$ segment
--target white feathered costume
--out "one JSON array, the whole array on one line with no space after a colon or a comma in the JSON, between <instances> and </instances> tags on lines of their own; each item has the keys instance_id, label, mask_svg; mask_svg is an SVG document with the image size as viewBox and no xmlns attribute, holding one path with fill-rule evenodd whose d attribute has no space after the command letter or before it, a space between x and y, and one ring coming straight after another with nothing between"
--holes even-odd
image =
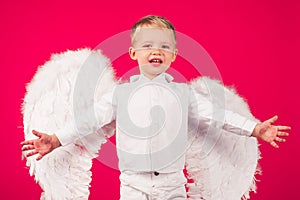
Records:
<instances>
[{"instance_id":1,"label":"white feathered costume","mask_svg":"<svg viewBox=\"0 0 300 200\"><path fill-rule=\"evenodd\" d=\"M77 78L82 66L88 58L90 67L102 71L101 80L96 87L92 85L86 85L87 89L94 89L95 97L88 102L77 103L76 109L84 110L95 101L99 100L104 93L112 89L117 83L109 60L98 50L81 49L77 51L68 51L64 53L53 55L49 61L39 68L33 79L27 86L27 92L24 99L23 108L23 118L25 138L27 140L35 138L31 131L35 129L41 132L52 133L63 128L65 124L74 119L74 87L78 83ZM239 136L219 129L208 135L198 133L194 130L189 130L190 147L186 153L186 160L187 178L191 180L187 185L189 199L222 200L230 200L249 199L249 191L255 191L255 175L258 171L259 150L257 140L252 137ZM96 157L102 144L106 142L106 137L113 135L115 128L114 122L88 136L74 143L56 149L38 162L35 156L27 158L27 164L30 168L30 175L34 175L36 180L44 191L40 198L47 200L88 199L91 174L92 159ZM217 81L204 77L191 81L191 86L198 92L210 99L217 106L231 110L249 118L255 120L244 100L236 94L234 90L226 88Z\"/></svg>"}]
</instances>

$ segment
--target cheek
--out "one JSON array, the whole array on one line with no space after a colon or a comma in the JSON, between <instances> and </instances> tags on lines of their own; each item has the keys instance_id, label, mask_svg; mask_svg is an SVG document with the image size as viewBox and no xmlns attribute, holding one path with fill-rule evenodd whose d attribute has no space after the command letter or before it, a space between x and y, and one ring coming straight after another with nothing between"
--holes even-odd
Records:
<instances>
[{"instance_id":1,"label":"cheek","mask_svg":"<svg viewBox=\"0 0 300 200\"><path fill-rule=\"evenodd\" d=\"M138 54L137 55L137 59L141 62L149 61L148 60L148 56L149 55L140 53Z\"/></svg>"},{"instance_id":2,"label":"cheek","mask_svg":"<svg viewBox=\"0 0 300 200\"><path fill-rule=\"evenodd\" d=\"M145 58L139 58L138 61L139 64L147 64L148 62L149 61Z\"/></svg>"},{"instance_id":3,"label":"cheek","mask_svg":"<svg viewBox=\"0 0 300 200\"><path fill-rule=\"evenodd\" d=\"M171 55L166 57L166 62L169 63L173 62L175 57Z\"/></svg>"}]
</instances>

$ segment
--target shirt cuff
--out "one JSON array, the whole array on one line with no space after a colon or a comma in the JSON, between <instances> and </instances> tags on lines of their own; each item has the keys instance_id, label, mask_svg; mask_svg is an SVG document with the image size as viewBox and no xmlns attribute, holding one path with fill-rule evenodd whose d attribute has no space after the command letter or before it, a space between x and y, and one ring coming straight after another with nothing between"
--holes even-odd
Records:
<instances>
[{"instance_id":1,"label":"shirt cuff","mask_svg":"<svg viewBox=\"0 0 300 200\"><path fill-rule=\"evenodd\" d=\"M241 135L249 136L249 138L252 134L254 129L257 124L257 122L250 120L246 120L245 124L243 125Z\"/></svg>"},{"instance_id":2,"label":"shirt cuff","mask_svg":"<svg viewBox=\"0 0 300 200\"><path fill-rule=\"evenodd\" d=\"M55 133L55 134L60 142L62 146L64 146L73 142L74 140L74 134L70 134L66 128L64 128L59 130Z\"/></svg>"}]
</instances>

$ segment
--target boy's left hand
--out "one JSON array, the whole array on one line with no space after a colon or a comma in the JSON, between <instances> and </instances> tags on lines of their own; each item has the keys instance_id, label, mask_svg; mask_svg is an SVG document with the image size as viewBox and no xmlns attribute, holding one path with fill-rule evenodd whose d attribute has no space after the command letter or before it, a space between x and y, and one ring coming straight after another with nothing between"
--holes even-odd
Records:
<instances>
[{"instance_id":1,"label":"boy's left hand","mask_svg":"<svg viewBox=\"0 0 300 200\"><path fill-rule=\"evenodd\" d=\"M256 137L264 141L269 143L275 148L279 148L278 144L275 142L285 142L286 140L280 137L284 136L288 136L289 135L287 132L283 132L286 130L290 130L292 128L288 126L280 126L272 125L278 118L278 116L275 116L263 122L256 125L253 131L252 136Z\"/></svg>"}]
</instances>

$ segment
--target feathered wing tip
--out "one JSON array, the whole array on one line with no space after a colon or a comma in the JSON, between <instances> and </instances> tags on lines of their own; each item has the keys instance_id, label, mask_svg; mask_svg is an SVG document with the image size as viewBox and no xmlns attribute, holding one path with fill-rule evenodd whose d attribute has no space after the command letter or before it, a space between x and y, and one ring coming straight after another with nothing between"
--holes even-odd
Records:
<instances>
[{"instance_id":1,"label":"feathered wing tip","mask_svg":"<svg viewBox=\"0 0 300 200\"><path fill-rule=\"evenodd\" d=\"M39 67L31 82L27 86L27 90L22 107L23 116L24 132L26 140L35 138L31 131L34 129L46 133L53 133L62 128L72 120L74 116L74 93L78 79L79 73L88 79L91 74L86 72L101 71L101 77L96 88L93 82L86 85L87 89L95 89L96 96L85 102L76 104L76 109L84 110L95 101L99 100L104 93L110 91L116 83L113 70L110 65L110 61L98 51L93 51L87 48L74 51L69 51L59 54L52 55L51 59L42 66ZM91 180L91 173L92 159L97 156L98 151L100 147L106 140L99 129L98 133L92 134L87 137L73 143L59 148L47 155L41 160L37 162L35 156L27 158L27 164L30 168L30 175L34 175L36 180L44 191L41 196L41 199L54 199L58 200L63 199L88 199L89 193L89 187ZM115 127L107 127L106 132L113 132ZM87 70L86 66L91 67ZM84 139L84 145L81 143Z\"/></svg>"},{"instance_id":2,"label":"feathered wing tip","mask_svg":"<svg viewBox=\"0 0 300 200\"><path fill-rule=\"evenodd\" d=\"M249 199L249 191L256 191L255 175L261 171L258 166L258 162L260 155L256 138L239 136L219 129L215 129L211 128L208 134L198 133L197 130L189 129L189 140L190 146L186 154L186 167L188 174L188 178L192 181L187 186L189 199L222 200L232 200ZM225 87L217 81L204 77L195 80L191 82L191 86L196 92L200 93L205 97L210 99L214 105L227 110L231 110L250 119L257 121L252 115L246 102L236 93L234 89Z\"/></svg>"}]
</instances>

